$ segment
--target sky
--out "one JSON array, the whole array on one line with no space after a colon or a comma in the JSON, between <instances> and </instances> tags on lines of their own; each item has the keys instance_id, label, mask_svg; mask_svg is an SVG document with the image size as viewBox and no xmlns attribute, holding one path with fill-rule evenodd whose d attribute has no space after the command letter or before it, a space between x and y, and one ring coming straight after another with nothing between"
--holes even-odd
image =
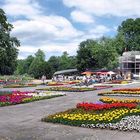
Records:
<instances>
[{"instance_id":1,"label":"sky","mask_svg":"<svg viewBox=\"0 0 140 140\"><path fill-rule=\"evenodd\" d=\"M16 37L20 40L21 44L19 48L19 54L18 59L25 59L29 55L33 55L38 49L42 49L46 55L46 60L53 55L57 56L62 55L63 51L67 51L69 55L75 55L81 41L88 39L95 39L99 38L103 36L111 37L115 36L117 32L117 28L122 22L128 18L135 18L140 17L140 0L0 0L0 6L5 12L8 18L8 20L14 27L11 33L11 35Z\"/></svg>"}]
</instances>

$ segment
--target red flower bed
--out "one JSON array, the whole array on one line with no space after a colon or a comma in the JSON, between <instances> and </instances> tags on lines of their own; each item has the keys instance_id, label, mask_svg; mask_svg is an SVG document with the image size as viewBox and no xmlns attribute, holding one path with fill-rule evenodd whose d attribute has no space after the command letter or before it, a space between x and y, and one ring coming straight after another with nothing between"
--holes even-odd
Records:
<instances>
[{"instance_id":1,"label":"red flower bed","mask_svg":"<svg viewBox=\"0 0 140 140\"><path fill-rule=\"evenodd\" d=\"M112 86L94 86L94 88L98 89L96 90L100 89L104 89L114 87Z\"/></svg>"},{"instance_id":2,"label":"red flower bed","mask_svg":"<svg viewBox=\"0 0 140 140\"><path fill-rule=\"evenodd\" d=\"M0 102L8 102L14 104L22 102L23 99L27 98L31 98L32 96L27 95L30 93L33 93L31 92L26 92L14 91L10 94L6 95L1 95L0 98Z\"/></svg>"},{"instance_id":3,"label":"red flower bed","mask_svg":"<svg viewBox=\"0 0 140 140\"><path fill-rule=\"evenodd\" d=\"M140 88L124 88L122 89L114 89L111 91L140 91Z\"/></svg>"},{"instance_id":4,"label":"red flower bed","mask_svg":"<svg viewBox=\"0 0 140 140\"><path fill-rule=\"evenodd\" d=\"M61 86L66 84L60 83L56 84L58 83L54 84L48 84L48 86Z\"/></svg>"},{"instance_id":5,"label":"red flower bed","mask_svg":"<svg viewBox=\"0 0 140 140\"><path fill-rule=\"evenodd\" d=\"M77 108L81 108L87 110L100 110L107 109L116 108L120 108L125 107L131 109L132 108L136 108L137 104L133 103L119 103L105 104L101 104L87 103L78 103L77 106Z\"/></svg>"}]
</instances>

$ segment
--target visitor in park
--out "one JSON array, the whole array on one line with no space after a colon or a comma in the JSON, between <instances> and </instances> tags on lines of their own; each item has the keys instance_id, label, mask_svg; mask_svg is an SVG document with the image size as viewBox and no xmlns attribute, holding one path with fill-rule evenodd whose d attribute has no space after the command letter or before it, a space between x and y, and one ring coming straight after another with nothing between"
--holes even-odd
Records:
<instances>
[{"instance_id":1,"label":"visitor in park","mask_svg":"<svg viewBox=\"0 0 140 140\"><path fill-rule=\"evenodd\" d=\"M46 76L44 75L43 74L42 79L44 85L45 79L46 81Z\"/></svg>"}]
</instances>

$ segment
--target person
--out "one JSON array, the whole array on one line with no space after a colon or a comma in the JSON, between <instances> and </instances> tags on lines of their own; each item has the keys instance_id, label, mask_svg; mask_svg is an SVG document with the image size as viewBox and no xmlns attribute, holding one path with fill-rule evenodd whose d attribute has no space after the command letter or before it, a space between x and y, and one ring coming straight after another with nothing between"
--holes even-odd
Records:
<instances>
[{"instance_id":1,"label":"person","mask_svg":"<svg viewBox=\"0 0 140 140\"><path fill-rule=\"evenodd\" d=\"M46 76L43 75L42 77L43 85L46 79Z\"/></svg>"}]
</instances>

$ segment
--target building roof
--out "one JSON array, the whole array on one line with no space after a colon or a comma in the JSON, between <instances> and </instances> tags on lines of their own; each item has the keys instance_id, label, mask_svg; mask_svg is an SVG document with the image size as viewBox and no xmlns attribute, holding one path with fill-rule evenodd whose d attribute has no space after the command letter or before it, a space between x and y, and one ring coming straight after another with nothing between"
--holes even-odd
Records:
<instances>
[{"instance_id":1,"label":"building roof","mask_svg":"<svg viewBox=\"0 0 140 140\"><path fill-rule=\"evenodd\" d=\"M140 51L127 51L129 52L124 52L123 55L124 56L128 57L138 55L140 55Z\"/></svg>"},{"instance_id":2,"label":"building roof","mask_svg":"<svg viewBox=\"0 0 140 140\"><path fill-rule=\"evenodd\" d=\"M127 51L129 52L124 52L122 56L120 58L119 56L119 61L120 63L125 62L135 62L135 58L139 58L138 57L140 58L140 51Z\"/></svg>"},{"instance_id":3,"label":"building roof","mask_svg":"<svg viewBox=\"0 0 140 140\"><path fill-rule=\"evenodd\" d=\"M64 74L68 73L77 72L79 71L76 69L66 69L68 70L57 71L53 74L55 75Z\"/></svg>"}]
</instances>

